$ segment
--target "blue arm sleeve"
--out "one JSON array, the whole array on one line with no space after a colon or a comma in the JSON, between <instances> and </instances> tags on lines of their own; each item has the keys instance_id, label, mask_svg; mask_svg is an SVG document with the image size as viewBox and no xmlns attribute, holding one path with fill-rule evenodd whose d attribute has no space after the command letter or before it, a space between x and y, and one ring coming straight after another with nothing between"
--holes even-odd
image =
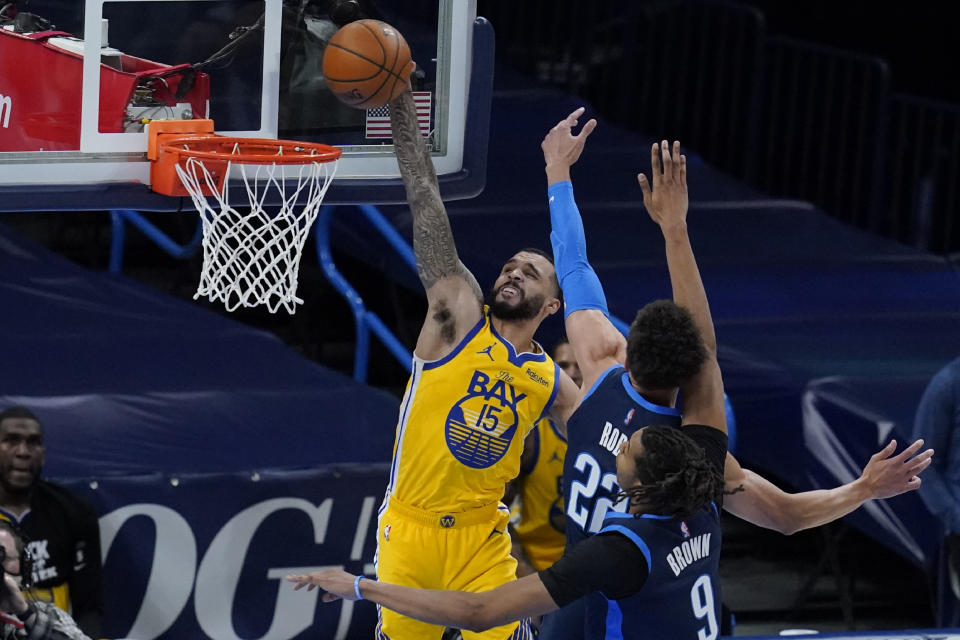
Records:
<instances>
[{"instance_id":1,"label":"blue arm sleeve","mask_svg":"<svg viewBox=\"0 0 960 640\"><path fill-rule=\"evenodd\" d=\"M548 186L548 198L551 217L551 241L554 254L555 266L565 303L565 317L577 310L594 309L602 311L605 316L609 317L605 296L599 279L587 260L585 234L579 211L574 200L572 183L567 180Z\"/></svg>"}]
</instances>

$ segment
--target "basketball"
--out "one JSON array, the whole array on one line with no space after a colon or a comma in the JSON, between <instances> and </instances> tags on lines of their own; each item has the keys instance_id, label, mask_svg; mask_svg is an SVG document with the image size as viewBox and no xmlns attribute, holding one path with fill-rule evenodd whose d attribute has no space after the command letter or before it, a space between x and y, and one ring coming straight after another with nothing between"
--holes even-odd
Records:
<instances>
[{"instance_id":1,"label":"basketball","mask_svg":"<svg viewBox=\"0 0 960 640\"><path fill-rule=\"evenodd\" d=\"M338 99L352 107L360 109L374 108L386 104L409 88L410 76L415 66L412 60L409 47L401 34L391 26L381 21L365 19L347 24L337 31L327 44L323 59L323 71L328 86Z\"/></svg>"}]
</instances>

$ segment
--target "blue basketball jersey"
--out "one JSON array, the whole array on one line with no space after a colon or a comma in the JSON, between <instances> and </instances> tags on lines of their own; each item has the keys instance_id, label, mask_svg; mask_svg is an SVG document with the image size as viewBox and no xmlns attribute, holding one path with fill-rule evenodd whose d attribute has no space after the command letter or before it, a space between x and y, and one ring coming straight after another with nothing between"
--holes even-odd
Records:
<instances>
[{"instance_id":1,"label":"blue basketball jersey","mask_svg":"<svg viewBox=\"0 0 960 640\"><path fill-rule=\"evenodd\" d=\"M646 559L649 570L647 581L636 594L619 600L609 600L600 593L590 594L586 600L586 640L713 640L720 635L721 592L718 568L721 546L721 529L716 504L710 503L688 519L644 514L638 518L630 514L610 513L599 532L623 535L636 544Z\"/></svg>"},{"instance_id":2,"label":"blue basketball jersey","mask_svg":"<svg viewBox=\"0 0 960 640\"><path fill-rule=\"evenodd\" d=\"M613 498L620 490L616 480L615 457L622 442L627 440L638 429L651 425L681 426L681 415L678 410L653 404L642 397L630 384L628 373L623 366L614 366L602 374L568 421L568 447L563 470L564 497L566 508L566 533L568 550L599 530L609 510L626 512L627 500L613 506Z\"/></svg>"}]
</instances>

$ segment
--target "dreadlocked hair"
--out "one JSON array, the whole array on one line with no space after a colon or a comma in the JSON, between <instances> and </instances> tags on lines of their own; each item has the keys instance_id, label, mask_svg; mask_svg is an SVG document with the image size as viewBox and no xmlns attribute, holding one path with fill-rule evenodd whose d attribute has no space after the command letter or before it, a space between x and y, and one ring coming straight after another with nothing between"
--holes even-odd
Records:
<instances>
[{"instance_id":1,"label":"dreadlocked hair","mask_svg":"<svg viewBox=\"0 0 960 640\"><path fill-rule=\"evenodd\" d=\"M616 498L617 502L628 498L630 506L639 506L646 513L682 518L690 517L707 503L719 500L724 487L722 470L707 461L703 449L679 428L660 426L649 426L643 429L641 440L643 452L637 462L637 474L640 484L621 491Z\"/></svg>"}]
</instances>

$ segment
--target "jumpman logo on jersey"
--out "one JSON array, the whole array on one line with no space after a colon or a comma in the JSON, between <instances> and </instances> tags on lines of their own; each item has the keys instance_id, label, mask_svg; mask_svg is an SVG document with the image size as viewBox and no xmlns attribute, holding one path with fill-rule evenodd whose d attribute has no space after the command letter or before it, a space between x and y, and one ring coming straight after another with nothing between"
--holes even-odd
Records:
<instances>
[{"instance_id":1,"label":"jumpman logo on jersey","mask_svg":"<svg viewBox=\"0 0 960 640\"><path fill-rule=\"evenodd\" d=\"M555 461L553 460L559 461L563 461L558 454L559 453L555 450L553 453L552 458L551 456L550 461Z\"/></svg>"},{"instance_id":2,"label":"jumpman logo on jersey","mask_svg":"<svg viewBox=\"0 0 960 640\"><path fill-rule=\"evenodd\" d=\"M488 356L492 360L490 361L495 361L495 359L491 353L491 352L494 347L496 343L493 343L485 348L475 353L479 354L484 354Z\"/></svg>"}]
</instances>

